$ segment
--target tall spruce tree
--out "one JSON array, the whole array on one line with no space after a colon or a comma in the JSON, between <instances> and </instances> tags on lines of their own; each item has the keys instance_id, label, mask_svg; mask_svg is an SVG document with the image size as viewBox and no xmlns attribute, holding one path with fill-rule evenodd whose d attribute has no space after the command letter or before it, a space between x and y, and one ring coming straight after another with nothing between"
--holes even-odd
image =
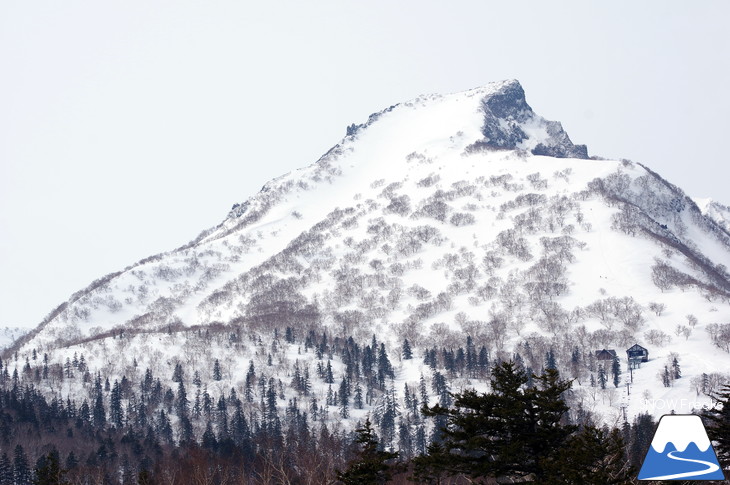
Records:
<instances>
[{"instance_id":1,"label":"tall spruce tree","mask_svg":"<svg viewBox=\"0 0 730 485\"><path fill-rule=\"evenodd\" d=\"M616 389L618 386L620 382L620 378L621 372L620 363L618 358L614 358L612 363L612 367L611 372L612 370L613 383Z\"/></svg>"},{"instance_id":2,"label":"tall spruce tree","mask_svg":"<svg viewBox=\"0 0 730 485\"><path fill-rule=\"evenodd\" d=\"M378 441L368 417L365 424L356 430L357 435L355 442L359 447L359 452L356 458L349 463L345 472L337 471L337 479L345 485L357 485L386 484L392 475L392 469L388 462L396 459L399 454L378 449Z\"/></svg>"},{"instance_id":3,"label":"tall spruce tree","mask_svg":"<svg viewBox=\"0 0 730 485\"><path fill-rule=\"evenodd\" d=\"M522 479L529 478L539 483L547 477L548 470L546 466L575 430L575 426L564 424L568 408L561 395L571 387L570 381L560 380L558 372L548 368L543 375L533 377L537 385L533 387L526 386L528 379L524 371L518 370L513 362L505 362L492 369L491 392L478 394L475 390L467 390L454 395L454 407L448 408L438 405L422 409L425 415L435 417L445 417L448 423L442 430L442 442L429 447L429 455L415 458L416 476L419 480L429 480L443 473L450 475L465 475L475 478L497 478Z\"/></svg>"},{"instance_id":4,"label":"tall spruce tree","mask_svg":"<svg viewBox=\"0 0 730 485\"><path fill-rule=\"evenodd\" d=\"M705 412L704 416L708 425L707 430L709 437L717 444L714 448L720 461L726 466L730 463L730 384L725 384L720 392L711 395L714 402L714 406Z\"/></svg>"},{"instance_id":5,"label":"tall spruce tree","mask_svg":"<svg viewBox=\"0 0 730 485\"><path fill-rule=\"evenodd\" d=\"M543 480L538 483L545 485L629 485L633 483L636 475L636 471L627 460L625 446L621 433L618 429L598 428L591 426L586 426L569 438L566 442L545 465L546 472Z\"/></svg>"},{"instance_id":6,"label":"tall spruce tree","mask_svg":"<svg viewBox=\"0 0 730 485\"><path fill-rule=\"evenodd\" d=\"M38 459L35 469L35 478L33 482L34 485L69 485L69 482L65 480L66 470L62 469L59 462L59 456L57 451L53 450L46 455Z\"/></svg>"},{"instance_id":7,"label":"tall spruce tree","mask_svg":"<svg viewBox=\"0 0 730 485\"><path fill-rule=\"evenodd\" d=\"M4 450L0 456L0 485L9 485L13 483L13 467L12 462Z\"/></svg>"},{"instance_id":8,"label":"tall spruce tree","mask_svg":"<svg viewBox=\"0 0 730 485\"><path fill-rule=\"evenodd\" d=\"M13 475L14 485L31 485L32 473L26 454L21 444L17 444L14 450L13 469Z\"/></svg>"},{"instance_id":9,"label":"tall spruce tree","mask_svg":"<svg viewBox=\"0 0 730 485\"><path fill-rule=\"evenodd\" d=\"M405 361L406 360L412 359L412 350L409 342L408 339L404 339L404 341L402 347L402 357Z\"/></svg>"}]
</instances>

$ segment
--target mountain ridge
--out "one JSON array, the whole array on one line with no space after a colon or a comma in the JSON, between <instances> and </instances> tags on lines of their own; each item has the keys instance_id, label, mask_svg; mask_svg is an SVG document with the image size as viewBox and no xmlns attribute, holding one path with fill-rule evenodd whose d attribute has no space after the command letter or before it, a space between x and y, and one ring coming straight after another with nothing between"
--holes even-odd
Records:
<instances>
[{"instance_id":1,"label":"mountain ridge","mask_svg":"<svg viewBox=\"0 0 730 485\"><path fill-rule=\"evenodd\" d=\"M687 322L687 358L710 354L718 362L727 361L721 332L708 331L728 319L730 236L680 190L646 167L632 162L588 159L586 149L572 143L558 122L546 121L531 110L517 81L506 81L460 93L422 96L371 115L365 124L348 127L346 136L314 164L275 178L247 200L234 206L222 222L187 244L102 277L58 307L35 330L6 353L44 352L61 361L84 348L99 349L123 334L138 349L147 334L166 342L189 329L223 328L235 335L314 331L364 341L376 333L391 351L406 339L421 353L430 346L457 347L466 334L498 360L519 354L529 368L538 369L547 349L563 348L558 364L564 372L574 372L581 395L588 396L587 378L598 371L591 350L642 343L658 354L671 342L678 316L691 312L698 323ZM720 370L716 363L690 364L681 392L690 392L690 378ZM241 358L231 363L231 377L243 372L251 350L241 349ZM583 349L575 371L570 357L576 347ZM659 381L653 377L641 385L655 393ZM159 350L168 362L177 358L173 348ZM615 403L607 406L593 402L606 415L615 412ZM648 407L635 399L630 406L633 413ZM151 356L139 354L136 361L152 366ZM414 377L412 368L399 377L407 382ZM646 364L654 373L661 359ZM652 308L675 308L665 314Z\"/></svg>"}]
</instances>

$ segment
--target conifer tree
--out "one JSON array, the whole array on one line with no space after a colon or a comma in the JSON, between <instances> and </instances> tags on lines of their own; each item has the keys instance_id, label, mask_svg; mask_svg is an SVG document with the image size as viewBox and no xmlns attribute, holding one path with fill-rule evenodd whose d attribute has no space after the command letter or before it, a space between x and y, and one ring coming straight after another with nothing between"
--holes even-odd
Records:
<instances>
[{"instance_id":1,"label":"conifer tree","mask_svg":"<svg viewBox=\"0 0 730 485\"><path fill-rule=\"evenodd\" d=\"M672 373L673 379L677 379L681 378L681 371L679 362L677 357L676 356L673 358L672 365Z\"/></svg>"},{"instance_id":2,"label":"conifer tree","mask_svg":"<svg viewBox=\"0 0 730 485\"><path fill-rule=\"evenodd\" d=\"M452 475L464 474L475 478L500 477L518 478L532 477L539 484L547 475L546 463L575 430L575 426L563 424L568 408L561 395L571 387L571 382L560 380L557 370L547 369L543 375L534 377L537 387L526 387L527 376L523 371L516 369L514 362L504 362L492 370L491 392L479 394L474 390L467 390L454 395L454 408L449 408L439 405L424 408L423 413L428 416L441 416L447 418L447 425L441 429L443 441L432 445L427 456L415 457L416 477L422 480L432 478L441 473Z\"/></svg>"},{"instance_id":3,"label":"conifer tree","mask_svg":"<svg viewBox=\"0 0 730 485\"><path fill-rule=\"evenodd\" d=\"M182 382L184 373L182 367L180 363L176 363L172 377L172 381L175 382Z\"/></svg>"},{"instance_id":4,"label":"conifer tree","mask_svg":"<svg viewBox=\"0 0 730 485\"><path fill-rule=\"evenodd\" d=\"M35 469L35 479L33 482L34 485L69 485L69 482L65 480L66 471L60 467L58 452L54 450L38 459Z\"/></svg>"},{"instance_id":5,"label":"conifer tree","mask_svg":"<svg viewBox=\"0 0 730 485\"><path fill-rule=\"evenodd\" d=\"M601 388L602 389L606 389L607 375L604 367L601 363L598 368L598 382Z\"/></svg>"},{"instance_id":6,"label":"conifer tree","mask_svg":"<svg viewBox=\"0 0 730 485\"><path fill-rule=\"evenodd\" d=\"M331 362L332 361L328 360L327 365L324 376L324 379L325 383L332 384L334 383L334 378L332 369Z\"/></svg>"},{"instance_id":7,"label":"conifer tree","mask_svg":"<svg viewBox=\"0 0 730 485\"><path fill-rule=\"evenodd\" d=\"M671 376L670 374L667 366L665 366L664 369L663 373L661 375L661 379L664 386L665 387L670 387L671 385Z\"/></svg>"},{"instance_id":8,"label":"conifer tree","mask_svg":"<svg viewBox=\"0 0 730 485\"><path fill-rule=\"evenodd\" d=\"M552 348L551 347L547 353L546 352L545 365L545 369L557 369L557 366L554 352Z\"/></svg>"},{"instance_id":9,"label":"conifer tree","mask_svg":"<svg viewBox=\"0 0 730 485\"><path fill-rule=\"evenodd\" d=\"M110 396L110 420L112 425L118 428L122 427L124 418L122 408L122 402L121 404L122 397L121 388L119 382L115 380Z\"/></svg>"},{"instance_id":10,"label":"conifer tree","mask_svg":"<svg viewBox=\"0 0 730 485\"><path fill-rule=\"evenodd\" d=\"M706 411L703 415L708 423L707 430L710 439L716 443L715 450L721 463L727 464L730 463L730 384L725 384L720 392L710 395L713 399L714 403L713 407Z\"/></svg>"},{"instance_id":11,"label":"conifer tree","mask_svg":"<svg viewBox=\"0 0 730 485\"><path fill-rule=\"evenodd\" d=\"M340 414L343 419L349 418L349 400L350 392L348 383L346 377L343 376L339 389L338 396L340 408Z\"/></svg>"},{"instance_id":12,"label":"conifer tree","mask_svg":"<svg viewBox=\"0 0 730 485\"><path fill-rule=\"evenodd\" d=\"M12 463L6 452L2 452L0 456L0 484L5 485L9 485L13 483L13 468Z\"/></svg>"},{"instance_id":13,"label":"conifer tree","mask_svg":"<svg viewBox=\"0 0 730 485\"><path fill-rule=\"evenodd\" d=\"M569 438L553 457L546 462L545 467L546 471L545 476L540 483L546 485L563 485L567 484L584 485L629 485L633 483L637 471L626 461L624 442L618 429L610 430L586 426Z\"/></svg>"},{"instance_id":14,"label":"conifer tree","mask_svg":"<svg viewBox=\"0 0 730 485\"><path fill-rule=\"evenodd\" d=\"M189 403L187 395L183 381L182 380L178 382L178 390L175 402L176 411L179 417L187 416Z\"/></svg>"},{"instance_id":15,"label":"conifer tree","mask_svg":"<svg viewBox=\"0 0 730 485\"><path fill-rule=\"evenodd\" d=\"M357 409L361 409L364 407L363 404L362 389L359 383L357 383L355 389L355 391L353 399L353 404L356 410Z\"/></svg>"},{"instance_id":16,"label":"conifer tree","mask_svg":"<svg viewBox=\"0 0 730 485\"><path fill-rule=\"evenodd\" d=\"M409 342L408 339L404 339L404 341L402 347L402 357L404 360L408 360L412 359L412 350Z\"/></svg>"},{"instance_id":17,"label":"conifer tree","mask_svg":"<svg viewBox=\"0 0 730 485\"><path fill-rule=\"evenodd\" d=\"M103 403L102 394L98 393L96 396L95 402L93 410L93 422L94 426L99 428L103 428L106 422L106 416L105 409Z\"/></svg>"},{"instance_id":18,"label":"conifer tree","mask_svg":"<svg viewBox=\"0 0 730 485\"><path fill-rule=\"evenodd\" d=\"M32 478L32 472L26 455L22 445L18 444L14 449L13 474L14 485L30 485Z\"/></svg>"},{"instance_id":19,"label":"conifer tree","mask_svg":"<svg viewBox=\"0 0 730 485\"><path fill-rule=\"evenodd\" d=\"M621 372L620 363L618 358L613 358L612 368L613 383L616 389L618 386L620 382L620 376Z\"/></svg>"},{"instance_id":20,"label":"conifer tree","mask_svg":"<svg viewBox=\"0 0 730 485\"><path fill-rule=\"evenodd\" d=\"M650 414L644 413L637 416L634 420L631 430L631 439L629 443L629 456L634 466L640 467L649 448L656 428L656 424Z\"/></svg>"},{"instance_id":21,"label":"conifer tree","mask_svg":"<svg viewBox=\"0 0 730 485\"><path fill-rule=\"evenodd\" d=\"M356 458L349 463L346 471L337 471L337 479L345 485L359 485L386 484L392 475L391 467L387 462L396 459L399 454L378 449L378 441L368 417L364 425L356 430L357 435L355 442L359 448L359 452Z\"/></svg>"}]
</instances>

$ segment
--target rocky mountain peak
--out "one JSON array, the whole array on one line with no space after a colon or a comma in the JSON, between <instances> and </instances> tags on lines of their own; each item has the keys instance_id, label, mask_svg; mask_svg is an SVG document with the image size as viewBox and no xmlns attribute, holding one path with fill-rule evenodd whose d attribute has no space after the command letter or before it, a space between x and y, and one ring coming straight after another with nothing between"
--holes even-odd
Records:
<instances>
[{"instance_id":1,"label":"rocky mountain peak","mask_svg":"<svg viewBox=\"0 0 730 485\"><path fill-rule=\"evenodd\" d=\"M484 124L482 128L483 140L477 142L477 146L482 146L501 149L528 149L532 154L563 158L575 158L588 159L587 146L573 144L559 122L546 120L535 114L531 107L527 104L524 90L518 80L503 81L492 93L482 99L481 107L484 113Z\"/></svg>"}]
</instances>

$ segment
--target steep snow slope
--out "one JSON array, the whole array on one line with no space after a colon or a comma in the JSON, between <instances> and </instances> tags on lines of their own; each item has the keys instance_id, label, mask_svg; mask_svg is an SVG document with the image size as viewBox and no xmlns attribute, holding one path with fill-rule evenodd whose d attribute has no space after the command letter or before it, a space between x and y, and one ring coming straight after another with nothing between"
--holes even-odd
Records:
<instances>
[{"instance_id":1,"label":"steep snow slope","mask_svg":"<svg viewBox=\"0 0 730 485\"><path fill-rule=\"evenodd\" d=\"M4 349L12 345L15 340L26 332L26 330L16 327L5 327L0 329L0 352Z\"/></svg>"},{"instance_id":2,"label":"steep snow slope","mask_svg":"<svg viewBox=\"0 0 730 485\"><path fill-rule=\"evenodd\" d=\"M730 208L711 199L695 199L694 201L705 215L716 223L727 232L730 233Z\"/></svg>"},{"instance_id":3,"label":"steep snow slope","mask_svg":"<svg viewBox=\"0 0 730 485\"><path fill-rule=\"evenodd\" d=\"M406 338L415 347L418 363L425 347L458 347L467 334L497 358L507 359L519 354L528 367L538 372L548 349L555 351L560 369L576 378L576 399L608 421L617 420L622 406L631 414L647 409L661 415L658 398L709 402L694 391L693 378L726 370L730 361L720 324L730 321L730 234L677 188L643 166L628 161L588 160L586 147L573 144L558 122L545 121L531 110L517 81L507 81L448 96L424 96L372 115L365 124L349 127L347 136L314 164L271 181L257 194L233 208L225 220L182 248L149 258L100 280L72 296L16 347L22 357L35 349L60 363L85 348L90 361L117 376L131 362L160 369L179 358L206 359L180 328L227 328L253 333L293 327L305 331L326 328L334 335L367 341L374 333L394 352ZM611 347L623 358L625 349L637 342L649 348L651 360L635 371L633 387L627 389L625 372L619 388L601 390L587 384L599 371L592 352ZM259 347L237 344L240 356L228 359L228 379L219 386L239 385L250 358L263 355ZM682 365L683 377L666 388L657 377L674 351ZM425 365L405 360L395 388L430 372ZM112 363L106 345L124 345L126 357ZM289 362L299 354L292 345L284 351ZM226 347L208 342L211 356ZM574 348L580 349L579 363L572 372ZM122 333L127 341L114 343Z\"/></svg>"}]
</instances>

